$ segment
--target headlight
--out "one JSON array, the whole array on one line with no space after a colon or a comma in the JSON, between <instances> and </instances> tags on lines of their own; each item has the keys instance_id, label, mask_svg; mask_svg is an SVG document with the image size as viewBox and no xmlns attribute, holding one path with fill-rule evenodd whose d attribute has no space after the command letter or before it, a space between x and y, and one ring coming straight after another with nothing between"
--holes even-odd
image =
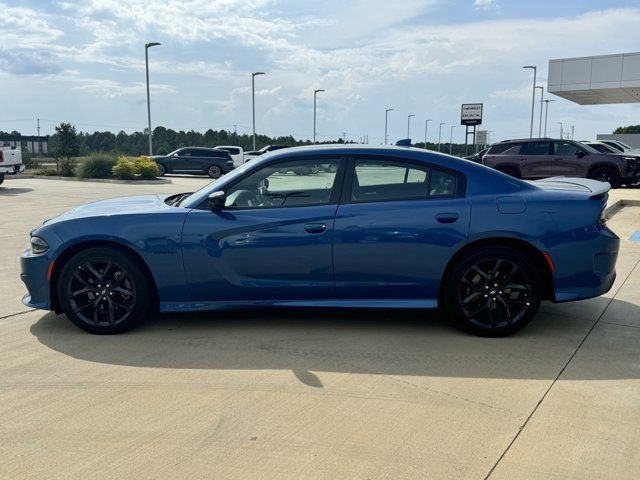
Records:
<instances>
[{"instance_id":1,"label":"headlight","mask_svg":"<svg viewBox=\"0 0 640 480\"><path fill-rule=\"evenodd\" d=\"M31 252L34 254L40 254L44 253L48 250L49 246L46 241L41 238L36 236L31 236L30 242Z\"/></svg>"}]
</instances>

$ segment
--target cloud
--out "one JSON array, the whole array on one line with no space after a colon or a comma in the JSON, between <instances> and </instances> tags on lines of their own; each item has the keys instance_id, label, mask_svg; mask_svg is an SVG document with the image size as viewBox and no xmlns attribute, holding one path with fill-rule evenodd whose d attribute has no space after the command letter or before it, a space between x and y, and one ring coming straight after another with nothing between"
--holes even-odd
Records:
<instances>
[{"instance_id":1,"label":"cloud","mask_svg":"<svg viewBox=\"0 0 640 480\"><path fill-rule=\"evenodd\" d=\"M476 9L483 10L490 10L492 9L497 10L500 8L497 0L474 0L473 5Z\"/></svg>"}]
</instances>

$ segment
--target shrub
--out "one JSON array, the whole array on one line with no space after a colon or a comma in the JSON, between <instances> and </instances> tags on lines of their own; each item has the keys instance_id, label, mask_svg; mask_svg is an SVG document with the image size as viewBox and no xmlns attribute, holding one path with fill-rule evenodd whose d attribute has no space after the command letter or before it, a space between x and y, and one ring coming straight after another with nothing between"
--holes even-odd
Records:
<instances>
[{"instance_id":1,"label":"shrub","mask_svg":"<svg viewBox=\"0 0 640 480\"><path fill-rule=\"evenodd\" d=\"M136 171L135 163L130 159L126 157L122 156L117 159L116 163L112 169L113 176L119 179L124 180L131 180L135 179L135 175Z\"/></svg>"},{"instance_id":2,"label":"shrub","mask_svg":"<svg viewBox=\"0 0 640 480\"><path fill-rule=\"evenodd\" d=\"M111 178L113 175L112 170L116 164L116 160L115 156L103 153L93 153L78 169L77 176L82 179L87 178Z\"/></svg>"},{"instance_id":3,"label":"shrub","mask_svg":"<svg viewBox=\"0 0 640 480\"><path fill-rule=\"evenodd\" d=\"M148 157L142 156L135 160L135 165L136 173L139 174L141 179L155 179L158 175L158 171L157 164L152 160Z\"/></svg>"},{"instance_id":4,"label":"shrub","mask_svg":"<svg viewBox=\"0 0 640 480\"><path fill-rule=\"evenodd\" d=\"M35 171L36 176L37 175L48 176L57 176L58 172L54 169L50 168L42 168Z\"/></svg>"},{"instance_id":5,"label":"shrub","mask_svg":"<svg viewBox=\"0 0 640 480\"><path fill-rule=\"evenodd\" d=\"M73 158L64 158L59 161L59 175L66 177L71 177L75 176L76 164L76 160Z\"/></svg>"}]
</instances>

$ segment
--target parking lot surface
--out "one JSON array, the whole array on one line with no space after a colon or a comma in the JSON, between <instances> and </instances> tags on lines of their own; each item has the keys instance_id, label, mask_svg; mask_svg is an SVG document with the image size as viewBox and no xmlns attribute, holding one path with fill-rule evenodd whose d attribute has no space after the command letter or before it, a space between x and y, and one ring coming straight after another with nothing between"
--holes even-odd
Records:
<instances>
[{"instance_id":1,"label":"parking lot surface","mask_svg":"<svg viewBox=\"0 0 640 480\"><path fill-rule=\"evenodd\" d=\"M83 203L116 196L193 191L207 183L207 178L173 176L171 185L128 185L23 178L7 180L0 188L2 213L0 272L0 478L62 478L377 479L381 478L520 479L635 479L640 469L640 243L628 240L640 227L640 207L624 207L608 223L622 238L616 283L607 296L565 305L544 304L536 319L522 332L504 339L477 338L455 330L442 315L420 311L279 310L163 316L126 335L94 337L77 329L63 316L28 309L19 302L25 290L19 279L17 256L27 243L29 231L45 219ZM618 199L640 200L640 189L622 189L612 192L610 203Z\"/></svg>"}]
</instances>

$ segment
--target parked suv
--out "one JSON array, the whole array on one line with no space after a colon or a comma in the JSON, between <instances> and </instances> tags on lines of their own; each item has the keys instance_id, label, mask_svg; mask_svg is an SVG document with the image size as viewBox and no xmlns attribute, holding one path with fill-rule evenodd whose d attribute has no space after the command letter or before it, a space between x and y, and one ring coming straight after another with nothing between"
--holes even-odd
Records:
<instances>
[{"instance_id":1,"label":"parked suv","mask_svg":"<svg viewBox=\"0 0 640 480\"><path fill-rule=\"evenodd\" d=\"M160 177L166 173L179 173L202 174L208 175L212 178L218 178L222 175L229 172L234 168L233 161L229 152L212 148L190 147L185 147L176 150L164 156L156 156L150 157L156 162Z\"/></svg>"},{"instance_id":2,"label":"parked suv","mask_svg":"<svg viewBox=\"0 0 640 480\"><path fill-rule=\"evenodd\" d=\"M622 154L616 155L602 153L577 141L543 138L541 139L531 139L509 140L492 145L483 158L483 164L515 177L526 179L534 179L559 176L578 177L590 178L609 183L614 189L623 184L634 184L640 180L640 163L633 157Z\"/></svg>"}]
</instances>

